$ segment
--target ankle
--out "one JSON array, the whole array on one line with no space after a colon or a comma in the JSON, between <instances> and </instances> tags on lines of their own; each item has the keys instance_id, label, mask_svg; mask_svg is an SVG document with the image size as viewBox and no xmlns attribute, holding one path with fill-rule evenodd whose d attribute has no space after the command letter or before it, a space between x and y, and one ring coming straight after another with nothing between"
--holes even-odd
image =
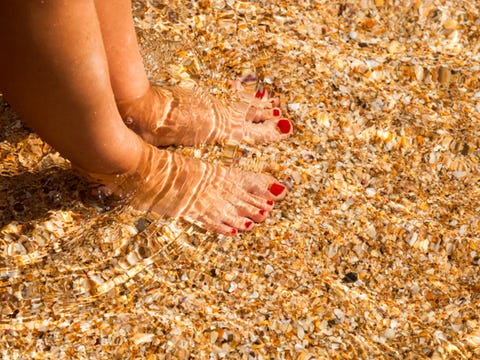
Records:
<instances>
[{"instance_id":1,"label":"ankle","mask_svg":"<svg viewBox=\"0 0 480 360\"><path fill-rule=\"evenodd\" d=\"M143 149L142 140L134 133L127 129L127 133L114 134L109 140L109 144L99 144L93 143L88 154L77 160L72 160L73 167L78 169L82 173L90 175L98 175L113 176L127 174L135 171L141 159Z\"/></svg>"},{"instance_id":2,"label":"ankle","mask_svg":"<svg viewBox=\"0 0 480 360\"><path fill-rule=\"evenodd\" d=\"M129 100L121 101L117 101L117 107L123 121L129 128L146 140L150 142L155 139L150 139L152 131L163 124L171 109L174 98L171 91L157 86L150 86L144 94L138 97Z\"/></svg>"}]
</instances>

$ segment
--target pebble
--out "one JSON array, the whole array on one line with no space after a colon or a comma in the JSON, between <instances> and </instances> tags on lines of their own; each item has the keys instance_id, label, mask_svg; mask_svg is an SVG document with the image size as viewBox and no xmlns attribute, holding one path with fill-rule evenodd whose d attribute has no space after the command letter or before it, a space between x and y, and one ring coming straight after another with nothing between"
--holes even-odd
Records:
<instances>
[{"instance_id":1,"label":"pebble","mask_svg":"<svg viewBox=\"0 0 480 360\"><path fill-rule=\"evenodd\" d=\"M274 272L274 270L273 266L272 266L269 264L267 264L265 268L265 275L268 275Z\"/></svg>"},{"instance_id":2,"label":"pebble","mask_svg":"<svg viewBox=\"0 0 480 360\"><path fill-rule=\"evenodd\" d=\"M339 358L477 358L480 344L477 302L479 265L477 180L478 176L480 92L475 19L480 19L480 10L473 1L413 1L410 9L401 1L370 0L333 2L281 2L224 1L172 2L157 0L134 2L136 27L152 79L172 85L194 78L222 97L229 94L222 81L252 73L278 97L286 116L295 123L295 132L289 140L232 151L229 144L168 149L190 156L258 172L266 172L292 185L292 192L276 204L267 221L232 238L206 233L172 219L162 219L121 206L102 211L85 201L85 184L71 183L70 165L21 124L4 103L0 104L1 148L0 210L5 214L0 232L0 251L5 258L0 269L0 282L11 297L0 301L0 312L8 310L0 326L0 352L6 358L63 358L77 349L99 358L166 357L181 358L298 358ZM53 190L62 196L52 205L48 193ZM73 221L58 217L67 210ZM462 51L455 54L454 43L460 44ZM226 149L230 164L220 156ZM26 188L32 197L22 198ZM38 337L39 328L47 335Z\"/></svg>"},{"instance_id":3,"label":"pebble","mask_svg":"<svg viewBox=\"0 0 480 360\"><path fill-rule=\"evenodd\" d=\"M396 336L395 330L390 328L389 328L384 331L384 337L389 340L393 340Z\"/></svg>"},{"instance_id":4,"label":"pebble","mask_svg":"<svg viewBox=\"0 0 480 360\"><path fill-rule=\"evenodd\" d=\"M357 281L358 279L358 274L354 272L348 272L343 279L344 282L349 283L353 283Z\"/></svg>"},{"instance_id":5,"label":"pebble","mask_svg":"<svg viewBox=\"0 0 480 360\"><path fill-rule=\"evenodd\" d=\"M375 196L376 192L376 190L375 189L371 187L367 187L366 190L366 195L367 197L371 197Z\"/></svg>"},{"instance_id":6,"label":"pebble","mask_svg":"<svg viewBox=\"0 0 480 360\"><path fill-rule=\"evenodd\" d=\"M300 103L289 103L287 106L289 110L294 111L292 112L296 112L300 109L301 105Z\"/></svg>"}]
</instances>

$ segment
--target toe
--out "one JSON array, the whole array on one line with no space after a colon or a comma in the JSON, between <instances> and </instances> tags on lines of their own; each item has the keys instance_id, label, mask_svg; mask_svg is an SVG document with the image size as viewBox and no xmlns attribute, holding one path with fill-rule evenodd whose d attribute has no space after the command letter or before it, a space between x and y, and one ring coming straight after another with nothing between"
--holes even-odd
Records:
<instances>
[{"instance_id":1,"label":"toe","mask_svg":"<svg viewBox=\"0 0 480 360\"><path fill-rule=\"evenodd\" d=\"M273 209L274 201L271 195L268 190L269 190L270 183L277 183L275 182L271 182L259 186L251 187L248 190L252 193L248 193L245 197L245 200L249 205L255 207L250 209L251 214L257 214L260 218ZM273 196L277 199L275 195ZM257 216L254 217L257 218Z\"/></svg>"},{"instance_id":2,"label":"toe","mask_svg":"<svg viewBox=\"0 0 480 360\"><path fill-rule=\"evenodd\" d=\"M273 107L279 107L280 105L280 99L278 98L269 98L268 101L271 105Z\"/></svg>"},{"instance_id":3,"label":"toe","mask_svg":"<svg viewBox=\"0 0 480 360\"><path fill-rule=\"evenodd\" d=\"M271 193L277 199L282 199L286 196L287 190L285 186L277 182L276 182L269 185L268 188L269 193Z\"/></svg>"},{"instance_id":4,"label":"toe","mask_svg":"<svg viewBox=\"0 0 480 360\"><path fill-rule=\"evenodd\" d=\"M242 199L250 204L267 211L267 212L272 210L274 205L274 201L282 200L286 196L288 192L285 186L281 184L273 177L265 174L253 173L248 173L241 177L241 181L237 185L242 188L247 194L242 194Z\"/></svg>"},{"instance_id":5,"label":"toe","mask_svg":"<svg viewBox=\"0 0 480 360\"><path fill-rule=\"evenodd\" d=\"M228 224L229 223L218 222L216 218L206 217L204 218L199 219L203 224L207 230L217 233L225 235L234 236L238 232L237 228Z\"/></svg>"},{"instance_id":6,"label":"toe","mask_svg":"<svg viewBox=\"0 0 480 360\"><path fill-rule=\"evenodd\" d=\"M230 176L238 181L233 185L235 189L230 193L234 194L229 200L229 204L238 204L240 198L242 204L248 204L266 212L268 212L272 210L274 206L274 201L282 199L286 194L285 190L276 195L269 191L272 185L273 184L282 185L273 177L269 175L260 173L247 172L237 169L231 169ZM256 213L253 209L249 212Z\"/></svg>"},{"instance_id":7,"label":"toe","mask_svg":"<svg viewBox=\"0 0 480 360\"><path fill-rule=\"evenodd\" d=\"M276 97L270 97L270 95L269 91L265 89L266 90L257 91L256 95L250 97L250 104L259 108L267 108L278 107L280 104L280 100Z\"/></svg>"},{"instance_id":8,"label":"toe","mask_svg":"<svg viewBox=\"0 0 480 360\"><path fill-rule=\"evenodd\" d=\"M255 88L255 84L246 86L244 86L244 83L239 84L238 82L231 82L231 87L236 90L238 97L244 101L248 102L254 105L266 107L278 106L280 102L278 98L270 97L271 93L266 87L261 85Z\"/></svg>"},{"instance_id":9,"label":"toe","mask_svg":"<svg viewBox=\"0 0 480 360\"><path fill-rule=\"evenodd\" d=\"M268 91L266 87L262 86L260 86L256 91L254 96L256 96L254 97L260 100L267 99L268 99Z\"/></svg>"},{"instance_id":10,"label":"toe","mask_svg":"<svg viewBox=\"0 0 480 360\"><path fill-rule=\"evenodd\" d=\"M246 120L257 123L255 122L260 122L271 119L280 119L282 114L281 109L276 107L274 108L259 108L251 106L247 113Z\"/></svg>"},{"instance_id":11,"label":"toe","mask_svg":"<svg viewBox=\"0 0 480 360\"><path fill-rule=\"evenodd\" d=\"M265 220L268 215L268 211L267 210L245 202L241 202L237 207L237 209L238 215L252 220L255 222L260 222ZM264 200L262 201L257 201L262 205L267 205L265 201Z\"/></svg>"},{"instance_id":12,"label":"toe","mask_svg":"<svg viewBox=\"0 0 480 360\"><path fill-rule=\"evenodd\" d=\"M287 119L281 118L283 119L270 119L265 121L261 123L245 123L245 139L253 142L259 144L264 143L268 143L283 140L289 137L293 130L293 126L291 122Z\"/></svg>"},{"instance_id":13,"label":"toe","mask_svg":"<svg viewBox=\"0 0 480 360\"><path fill-rule=\"evenodd\" d=\"M262 187L258 186L255 190L257 196L263 196L266 200L267 206L273 201L277 201L281 200L285 198L288 192L286 187L275 180L266 185L264 183ZM273 207L273 204L270 206Z\"/></svg>"},{"instance_id":14,"label":"toe","mask_svg":"<svg viewBox=\"0 0 480 360\"><path fill-rule=\"evenodd\" d=\"M263 183L264 184L252 184L250 190L257 198L262 198L265 205L265 207L272 209L275 201L279 201L285 198L288 192L286 187L275 180L267 184ZM268 211L268 209L263 209Z\"/></svg>"},{"instance_id":15,"label":"toe","mask_svg":"<svg viewBox=\"0 0 480 360\"><path fill-rule=\"evenodd\" d=\"M222 220L223 224L232 228L242 231L250 230L254 225L254 223L252 219L238 215L230 214L225 214Z\"/></svg>"}]
</instances>

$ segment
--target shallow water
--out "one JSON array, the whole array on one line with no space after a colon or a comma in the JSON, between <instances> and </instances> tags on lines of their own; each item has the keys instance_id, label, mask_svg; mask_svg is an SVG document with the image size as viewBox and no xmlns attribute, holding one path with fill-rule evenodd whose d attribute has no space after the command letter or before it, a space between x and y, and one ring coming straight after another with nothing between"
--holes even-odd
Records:
<instances>
[{"instance_id":1,"label":"shallow water","mask_svg":"<svg viewBox=\"0 0 480 360\"><path fill-rule=\"evenodd\" d=\"M64 161L19 122L18 116L2 102L0 113L0 222L0 352L4 358L189 358L419 358L476 358L480 350L479 191L479 65L476 23L479 13L474 1L441 1L407 3L388 1L334 2L214 2L176 3L156 1L150 5L136 2L136 20L151 76L168 85L193 79L225 98L229 96L223 81L254 71L283 98L283 109L296 123L296 136L272 147L220 146L175 149L180 153L230 165L271 172L289 186L291 193L264 225L233 239L215 236L99 199L94 187L77 179Z\"/></svg>"}]
</instances>

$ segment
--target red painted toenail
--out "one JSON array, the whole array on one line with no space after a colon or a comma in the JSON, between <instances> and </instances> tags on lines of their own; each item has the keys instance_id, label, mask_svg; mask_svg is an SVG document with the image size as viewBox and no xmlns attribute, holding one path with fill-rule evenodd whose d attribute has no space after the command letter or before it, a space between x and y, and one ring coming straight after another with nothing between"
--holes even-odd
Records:
<instances>
[{"instance_id":1,"label":"red painted toenail","mask_svg":"<svg viewBox=\"0 0 480 360\"><path fill-rule=\"evenodd\" d=\"M277 196L281 194L284 190L286 188L282 185L278 184L272 184L269 189L269 190L273 195Z\"/></svg>"},{"instance_id":2,"label":"red painted toenail","mask_svg":"<svg viewBox=\"0 0 480 360\"><path fill-rule=\"evenodd\" d=\"M245 227L248 228L250 228L252 226L253 222L252 221L248 221L245 223Z\"/></svg>"},{"instance_id":3,"label":"red painted toenail","mask_svg":"<svg viewBox=\"0 0 480 360\"><path fill-rule=\"evenodd\" d=\"M269 201L268 199L267 204L271 206L274 204L274 201L270 200Z\"/></svg>"},{"instance_id":4,"label":"red painted toenail","mask_svg":"<svg viewBox=\"0 0 480 360\"><path fill-rule=\"evenodd\" d=\"M278 127L280 131L284 134L285 134L289 133L291 129L291 125L289 121L285 119L281 119L277 124Z\"/></svg>"},{"instance_id":5,"label":"red painted toenail","mask_svg":"<svg viewBox=\"0 0 480 360\"><path fill-rule=\"evenodd\" d=\"M278 109L274 109L273 112L273 116L280 116L280 110Z\"/></svg>"},{"instance_id":6,"label":"red painted toenail","mask_svg":"<svg viewBox=\"0 0 480 360\"><path fill-rule=\"evenodd\" d=\"M262 209L259 211L259 213L262 217L263 216L265 215L266 211Z\"/></svg>"},{"instance_id":7,"label":"red painted toenail","mask_svg":"<svg viewBox=\"0 0 480 360\"><path fill-rule=\"evenodd\" d=\"M262 99L264 96L266 92L266 89L262 87L258 89L255 95L256 98Z\"/></svg>"},{"instance_id":8,"label":"red painted toenail","mask_svg":"<svg viewBox=\"0 0 480 360\"><path fill-rule=\"evenodd\" d=\"M234 234L235 236L237 232L237 229L233 228L232 229L230 233L233 237Z\"/></svg>"}]
</instances>

